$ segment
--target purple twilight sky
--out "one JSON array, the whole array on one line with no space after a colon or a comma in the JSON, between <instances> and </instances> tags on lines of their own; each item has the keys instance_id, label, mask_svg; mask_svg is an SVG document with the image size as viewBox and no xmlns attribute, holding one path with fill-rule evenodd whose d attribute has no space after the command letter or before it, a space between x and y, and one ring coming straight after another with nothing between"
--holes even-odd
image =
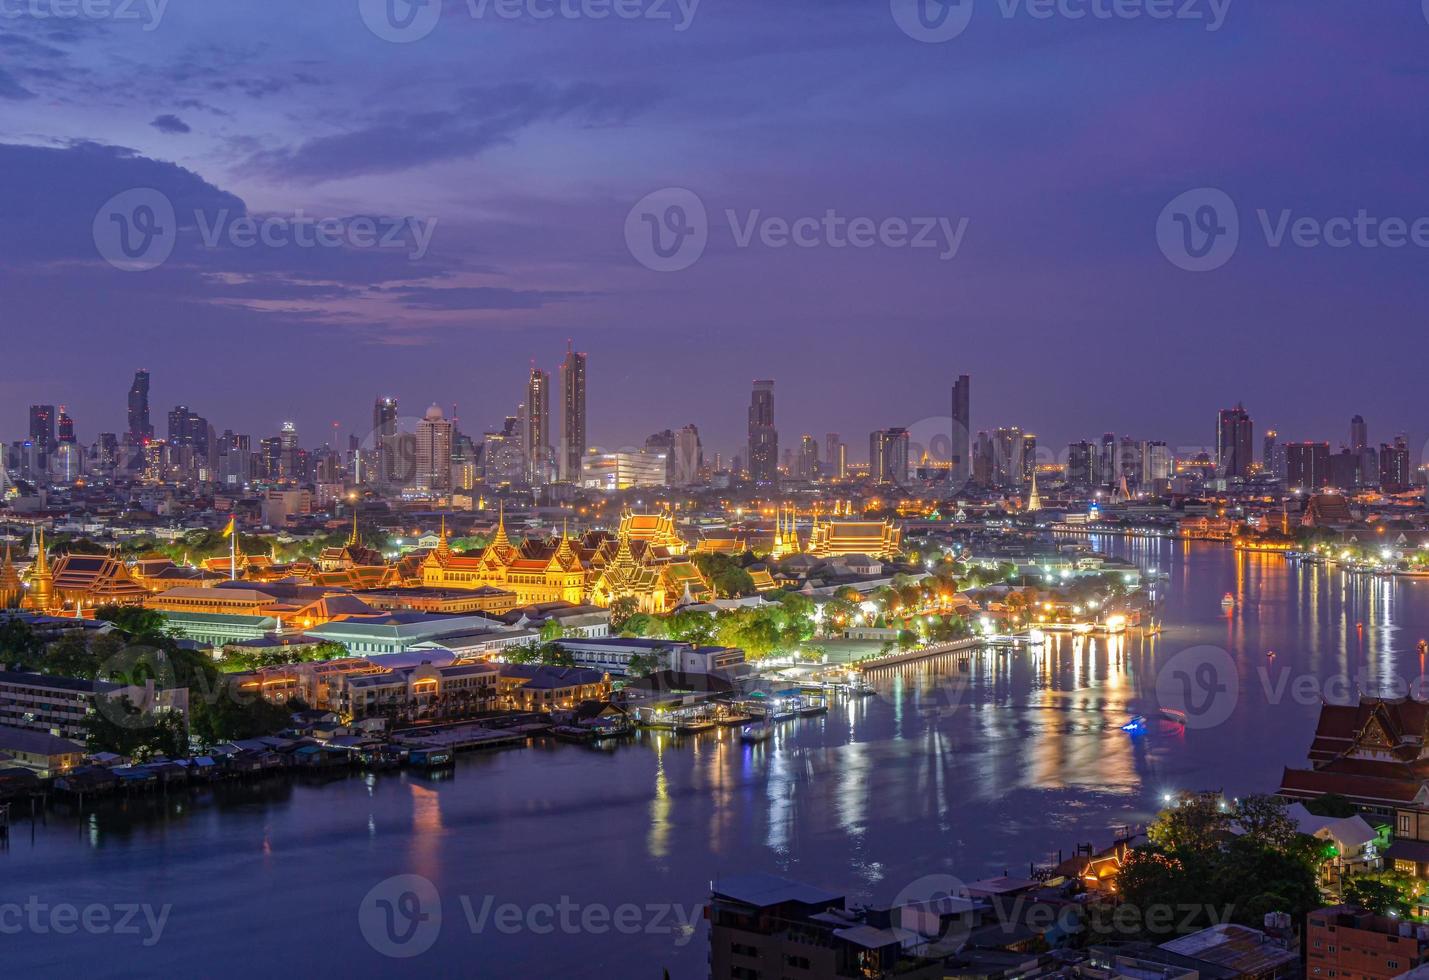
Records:
<instances>
[{"instance_id":1,"label":"purple twilight sky","mask_svg":"<svg viewBox=\"0 0 1429 980\"><path fill-rule=\"evenodd\" d=\"M590 442L611 447L694 421L711 451L740 447L751 378L775 377L782 441L838 430L862 459L870 428L939 424L954 374L974 375L974 427L1020 424L1053 448L1107 430L1182 444L1211 441L1215 408L1238 401L1287 438L1346 439L1350 414L1363 413L1375 443L1405 430L1421 459L1428 246L1355 236L1345 247L1272 242L1282 212L1312 219L1429 217L1429 22L1419 0L1121 0L964 0L957 10L899 0L583 0L445 0L439 21L402 0L247 0L241 3L141 0L103 17L58 17L80 0L2 0L0 7L0 305L6 366L0 381L0 435L21 437L29 402L67 403L82 441L123 428L124 395L135 367L152 370L154 419L183 402L219 427L265 437L291 418L312 446L331 431L365 432L375 395L396 394L406 414L457 403L465 430L479 432L515 408L531 358L553 371L569 337L590 355ZM749 219L823 217L967 221L955 254L892 240L841 249L819 229L800 246L737 241ZM1225 190L1239 215L1238 248L1218 269L1192 273L1167 258L1157 221L1174 197L1203 186ZM150 187L174 207L173 252L154 269L115 268L104 210L117 193ZM679 271L652 270L637 201L666 187L692 191L706 211L704 253ZM319 246L281 238L244 246L231 221L245 213L291 234L296 216L430 230L429 247Z\"/></svg>"}]
</instances>

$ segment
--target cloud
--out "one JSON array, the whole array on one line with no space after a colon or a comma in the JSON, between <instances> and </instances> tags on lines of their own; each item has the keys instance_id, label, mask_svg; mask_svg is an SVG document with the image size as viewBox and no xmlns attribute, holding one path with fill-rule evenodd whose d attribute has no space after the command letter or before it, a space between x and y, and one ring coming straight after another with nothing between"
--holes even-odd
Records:
<instances>
[{"instance_id":1,"label":"cloud","mask_svg":"<svg viewBox=\"0 0 1429 980\"><path fill-rule=\"evenodd\" d=\"M186 134L192 131L190 126L181 120L178 116L171 114L161 114L151 121L150 125L161 132L172 134Z\"/></svg>"},{"instance_id":2,"label":"cloud","mask_svg":"<svg viewBox=\"0 0 1429 980\"><path fill-rule=\"evenodd\" d=\"M4 69L0 67L0 99L20 100L36 98L35 94L23 86L9 73Z\"/></svg>"},{"instance_id":3,"label":"cloud","mask_svg":"<svg viewBox=\"0 0 1429 980\"><path fill-rule=\"evenodd\" d=\"M440 311L484 310L522 310L539 309L549 304L591 297L599 294L580 291L524 290L501 287L447 287L402 286L381 291L385 294L395 296L406 309Z\"/></svg>"},{"instance_id":4,"label":"cloud","mask_svg":"<svg viewBox=\"0 0 1429 980\"><path fill-rule=\"evenodd\" d=\"M524 129L539 122L572 118L586 125L619 125L646 107L652 99L646 92L590 84L561 87L521 83L462 91L452 107L417 111L390 111L346 132L317 137L295 147L259 152L248 162L259 170L275 177L320 180L394 172L434 162L475 156L493 147L509 143Z\"/></svg>"}]
</instances>

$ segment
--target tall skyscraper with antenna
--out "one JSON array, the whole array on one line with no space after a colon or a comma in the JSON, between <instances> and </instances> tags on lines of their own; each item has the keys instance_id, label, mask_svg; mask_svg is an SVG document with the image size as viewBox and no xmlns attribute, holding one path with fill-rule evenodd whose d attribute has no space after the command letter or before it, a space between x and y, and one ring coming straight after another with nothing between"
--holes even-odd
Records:
<instances>
[{"instance_id":1,"label":"tall skyscraper with antenna","mask_svg":"<svg viewBox=\"0 0 1429 980\"><path fill-rule=\"evenodd\" d=\"M149 398L150 376L148 370L140 369L135 374L128 396L128 432L130 444L137 445L147 442L153 438L154 430L150 420Z\"/></svg>"}]
</instances>

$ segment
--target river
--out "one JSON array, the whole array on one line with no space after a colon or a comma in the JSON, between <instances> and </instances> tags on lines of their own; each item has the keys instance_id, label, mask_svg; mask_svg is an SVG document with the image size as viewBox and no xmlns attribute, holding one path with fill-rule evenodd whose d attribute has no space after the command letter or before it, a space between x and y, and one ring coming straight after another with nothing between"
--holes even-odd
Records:
<instances>
[{"instance_id":1,"label":"river","mask_svg":"<svg viewBox=\"0 0 1429 980\"><path fill-rule=\"evenodd\" d=\"M1317 712L1319 686L1343 674L1373 683L1422 672L1416 643L1429 634L1429 581L1377 580L1211 545L1121 538L1094 540L1095 547L1169 574L1157 584L1164 630L1158 637L1056 638L1047 650L982 654L963 669L948 659L881 671L875 697L835 702L827 716L790 722L768 744L745 747L734 730L687 738L649 734L610 750L556 744L464 756L448 779L405 773L345 776L325 783L285 781L106 803L82 813L52 810L38 825L19 818L0 861L0 958L9 977L59 970L88 978L162 975L248 977L257 972L323 976L641 976L705 977L708 939L698 909L717 876L762 869L841 891L856 901L887 901L928 875L1018 875L1083 841L1108 842L1114 825L1146 823L1165 792L1208 787L1238 793L1276 790L1283 765L1302 765ZM1121 730L1130 716L1157 703L1157 673L1181 652L1200 646L1222 651L1233 677L1222 676L1213 723L1151 723L1141 735ZM387 921L416 896L422 915Z\"/></svg>"}]
</instances>

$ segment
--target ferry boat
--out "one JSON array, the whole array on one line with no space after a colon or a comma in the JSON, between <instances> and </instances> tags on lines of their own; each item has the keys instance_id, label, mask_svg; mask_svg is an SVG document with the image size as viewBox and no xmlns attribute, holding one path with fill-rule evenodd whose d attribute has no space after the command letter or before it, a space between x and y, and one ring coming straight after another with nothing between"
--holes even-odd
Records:
<instances>
[{"instance_id":1,"label":"ferry boat","mask_svg":"<svg viewBox=\"0 0 1429 980\"><path fill-rule=\"evenodd\" d=\"M1224 595L1221 601L1222 608L1232 608L1235 604L1235 599L1231 593L1227 592Z\"/></svg>"},{"instance_id":2,"label":"ferry boat","mask_svg":"<svg viewBox=\"0 0 1429 980\"><path fill-rule=\"evenodd\" d=\"M1185 712L1176 708L1160 707L1157 713L1165 720L1184 727L1187 723L1187 716Z\"/></svg>"},{"instance_id":3,"label":"ferry boat","mask_svg":"<svg viewBox=\"0 0 1429 980\"><path fill-rule=\"evenodd\" d=\"M768 720L760 720L744 726L741 732L741 741L752 744L760 743L768 740L772 735L773 729Z\"/></svg>"}]
</instances>

